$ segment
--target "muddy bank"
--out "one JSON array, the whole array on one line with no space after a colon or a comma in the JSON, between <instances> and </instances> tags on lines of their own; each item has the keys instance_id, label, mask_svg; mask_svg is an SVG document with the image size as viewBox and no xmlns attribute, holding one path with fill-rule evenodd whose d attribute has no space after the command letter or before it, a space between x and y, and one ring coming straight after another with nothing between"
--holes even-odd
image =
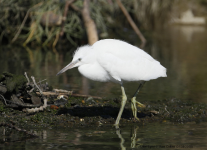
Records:
<instances>
[{"instance_id":1,"label":"muddy bank","mask_svg":"<svg viewBox=\"0 0 207 150\"><path fill-rule=\"evenodd\" d=\"M114 100L99 100L89 99L88 101L81 98L70 97L65 105L58 106L54 105L48 106L44 111L36 113L29 114L17 109L10 108L6 108L1 101L0 108L0 122L12 123L20 127L26 128L45 127L59 127L57 126L72 127L97 126L104 125L113 125L117 116L119 109L120 101ZM140 124L151 122L166 122L166 121L182 123L189 122L201 122L206 121L206 116L207 106L203 104L199 104L181 101L177 99L170 99L161 101L153 102L146 102L146 108L138 111L138 117L140 118L140 122L135 121L132 114L129 101L124 111L120 122L120 126L125 125L128 123L135 123Z\"/></svg>"},{"instance_id":2,"label":"muddy bank","mask_svg":"<svg viewBox=\"0 0 207 150\"><path fill-rule=\"evenodd\" d=\"M113 125L118 114L121 102L121 98L113 99L106 99L98 97L90 97L92 96L73 94L72 92L61 90L51 91L52 88L45 83L40 83L36 84L34 79L32 83L27 76L16 76L8 73L4 73L1 75L0 118L0 123L8 123L22 128L51 127L76 127ZM175 122L179 123L192 122L201 122L206 121L207 111L207 104L195 103L188 101L182 101L175 98L152 101L145 101L146 108L139 109L137 115L141 122L139 122L133 119L130 100L128 100L121 119L120 122L120 127L132 123L141 124L151 122ZM36 108L40 109L37 111L28 111ZM14 78L20 79L18 81ZM39 86L39 88L35 87Z\"/></svg>"}]
</instances>

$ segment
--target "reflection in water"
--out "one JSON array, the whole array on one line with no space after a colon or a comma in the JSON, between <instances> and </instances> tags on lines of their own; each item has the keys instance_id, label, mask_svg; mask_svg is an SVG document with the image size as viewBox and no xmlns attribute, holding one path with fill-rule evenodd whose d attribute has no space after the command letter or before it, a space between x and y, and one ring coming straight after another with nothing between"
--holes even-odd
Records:
<instances>
[{"instance_id":1,"label":"reflection in water","mask_svg":"<svg viewBox=\"0 0 207 150\"><path fill-rule=\"evenodd\" d=\"M203 26L176 26L175 25L174 30L177 30L177 32L181 32L181 33L184 37L182 38L187 39L185 40L189 43L193 41L194 40L193 38L194 34L203 34L205 32L206 28Z\"/></svg>"},{"instance_id":2,"label":"reflection in water","mask_svg":"<svg viewBox=\"0 0 207 150\"><path fill-rule=\"evenodd\" d=\"M131 139L130 149L131 148L136 148L141 147L139 146L143 144L140 143L141 139L142 138L137 138L137 131L139 128L137 125L135 128L135 125L133 130L130 131L132 131L131 136L132 134ZM121 132L120 128L119 130L118 128L116 131L117 136L120 138L120 146L121 150L126 150L126 147L124 145L125 140L122 135Z\"/></svg>"},{"instance_id":3,"label":"reflection in water","mask_svg":"<svg viewBox=\"0 0 207 150\"><path fill-rule=\"evenodd\" d=\"M126 150L126 147L124 147L124 143L125 141L120 132L120 129L118 129L117 128L116 133L120 139L120 146L121 150Z\"/></svg>"},{"instance_id":4,"label":"reflection in water","mask_svg":"<svg viewBox=\"0 0 207 150\"><path fill-rule=\"evenodd\" d=\"M207 102L207 87L206 89L207 82L206 78L207 70L207 58L206 60L207 52L207 31L205 27L199 26L174 26L160 32L158 37L153 39L152 43L148 43L148 45L143 49L151 55L167 68L167 78L161 78L147 82L138 95L137 100L144 104L145 101L154 100L154 101L174 97L197 102ZM121 93L119 85L114 83L104 83L92 81L85 82L85 80L80 74L76 68L70 70L60 76L56 76L57 72L71 61L73 52L76 48L61 52L62 48L61 47L57 48L57 51L46 50L39 47L34 48L12 47L0 47L0 72L7 71L17 74L22 74L27 71L28 76L35 76L35 78L40 80L47 79L47 82L55 88L59 88L69 90L74 90L74 92L82 94L88 94L96 96L113 98L121 95ZM132 96L139 83L130 82L125 84L125 89L128 97ZM135 41L128 41L131 43L135 43Z\"/></svg>"},{"instance_id":5,"label":"reflection in water","mask_svg":"<svg viewBox=\"0 0 207 150\"><path fill-rule=\"evenodd\" d=\"M137 137L137 132L139 131L136 131L140 128L138 126L134 126L134 127L131 139L131 148L136 148L140 146L141 145L142 145L140 142L141 140L142 139ZM138 135L139 135L139 134L138 133Z\"/></svg>"},{"instance_id":6,"label":"reflection in water","mask_svg":"<svg viewBox=\"0 0 207 150\"><path fill-rule=\"evenodd\" d=\"M207 33L204 27L197 27L191 26L193 27L177 27L173 28L169 31L169 35L170 35L167 39L168 49L169 55L172 50L171 56L168 57L172 60L169 63L167 68L171 68L169 71L170 79L173 86L172 90L177 89L175 96L181 98L186 99L191 99L195 101L206 102L206 95L207 89L205 88L207 84L206 78L205 78L207 71L206 69L207 63L206 57L207 53L206 48L207 50L207 42L206 44L207 37ZM187 36L186 38L186 32L185 28L191 28L191 30L188 29L188 33L192 34L190 44ZM167 47L163 47L166 51ZM160 43L161 44L164 42Z\"/></svg>"},{"instance_id":7,"label":"reflection in water","mask_svg":"<svg viewBox=\"0 0 207 150\"><path fill-rule=\"evenodd\" d=\"M136 124L127 124L126 126L122 126L121 130L116 130L112 127L103 126L101 127L87 127L76 129L66 128L60 127L53 129L44 129L40 130L36 129L34 131L39 137L37 138L29 139L24 135L12 129L6 128L0 128L0 132L5 134L0 138L0 149L27 149L31 150L58 149L78 149L82 150L101 149L123 149L121 150L130 149L145 149L150 147L154 147L154 149L167 148L170 146L175 149L178 148L198 148L196 149L206 148L207 144L206 143L207 138L206 137L207 132L206 127L207 123L201 123L177 124L172 124L167 122L165 123L156 123L144 125L139 124L139 126Z\"/></svg>"}]
</instances>

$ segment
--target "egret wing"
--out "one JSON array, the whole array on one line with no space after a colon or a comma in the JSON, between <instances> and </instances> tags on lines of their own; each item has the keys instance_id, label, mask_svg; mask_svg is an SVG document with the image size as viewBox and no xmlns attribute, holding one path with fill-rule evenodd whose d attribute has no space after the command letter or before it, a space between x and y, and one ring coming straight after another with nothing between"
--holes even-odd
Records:
<instances>
[{"instance_id":1,"label":"egret wing","mask_svg":"<svg viewBox=\"0 0 207 150\"><path fill-rule=\"evenodd\" d=\"M162 66L161 66L159 62L153 59L151 60L148 59L140 56L136 56L136 57L129 60L125 59L122 59L116 56L111 53L101 53L98 58L98 62L113 78L122 80L127 81L136 81L143 80L147 81L153 79L155 79L161 76L166 76L166 69Z\"/></svg>"},{"instance_id":2,"label":"egret wing","mask_svg":"<svg viewBox=\"0 0 207 150\"><path fill-rule=\"evenodd\" d=\"M125 42L124 41L109 39L103 39L105 40L101 40L95 43L92 47L94 50L99 52L100 53L110 53L118 58L122 59L123 60L127 60L138 59L142 60L143 59L154 60L150 55L141 49Z\"/></svg>"}]
</instances>

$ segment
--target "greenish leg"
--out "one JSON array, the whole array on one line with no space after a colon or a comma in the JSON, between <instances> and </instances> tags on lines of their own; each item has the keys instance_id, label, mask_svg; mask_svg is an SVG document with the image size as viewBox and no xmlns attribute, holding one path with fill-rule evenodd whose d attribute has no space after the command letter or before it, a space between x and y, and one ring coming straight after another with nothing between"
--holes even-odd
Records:
<instances>
[{"instance_id":1,"label":"greenish leg","mask_svg":"<svg viewBox=\"0 0 207 150\"><path fill-rule=\"evenodd\" d=\"M115 123L114 125L117 127L118 127L120 119L122 114L127 100L127 95L126 97L125 91L123 85L121 85L122 95L122 100L120 109Z\"/></svg>"},{"instance_id":2,"label":"greenish leg","mask_svg":"<svg viewBox=\"0 0 207 150\"><path fill-rule=\"evenodd\" d=\"M132 99L131 100L131 107L134 118L138 120L139 122L139 118L137 116L137 108L136 104L140 107L144 107L146 106L140 103L141 102L136 101L136 97L139 91L143 86L145 82L146 81L142 82L141 82L139 86Z\"/></svg>"}]
</instances>

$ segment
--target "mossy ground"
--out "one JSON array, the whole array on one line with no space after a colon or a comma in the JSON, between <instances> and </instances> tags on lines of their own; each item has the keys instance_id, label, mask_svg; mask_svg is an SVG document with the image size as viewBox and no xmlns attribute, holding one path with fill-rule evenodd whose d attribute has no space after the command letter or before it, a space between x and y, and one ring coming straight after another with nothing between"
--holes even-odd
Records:
<instances>
[{"instance_id":1,"label":"mossy ground","mask_svg":"<svg viewBox=\"0 0 207 150\"><path fill-rule=\"evenodd\" d=\"M15 109L11 108L6 108L2 102L0 102L0 122L11 122L20 127L26 128L47 127L56 127L60 126L67 127L77 127L92 126L109 125L113 125L119 111L120 105L120 99L108 99L96 100L91 98L87 99L80 98L74 97L70 97L66 104L58 107L54 105L49 106L43 111L32 114L28 114L20 110ZM145 103L146 107L138 110L138 117L140 118L140 122L134 120L132 114L130 106L130 102L127 103L120 121L120 126L126 124L130 123L134 123L138 124L140 123L157 122L165 122L167 121L180 123L191 122L200 122L207 121L206 117L207 115L207 104L194 103L192 102L179 100L179 99L172 98L170 99L148 102Z\"/></svg>"}]
</instances>

